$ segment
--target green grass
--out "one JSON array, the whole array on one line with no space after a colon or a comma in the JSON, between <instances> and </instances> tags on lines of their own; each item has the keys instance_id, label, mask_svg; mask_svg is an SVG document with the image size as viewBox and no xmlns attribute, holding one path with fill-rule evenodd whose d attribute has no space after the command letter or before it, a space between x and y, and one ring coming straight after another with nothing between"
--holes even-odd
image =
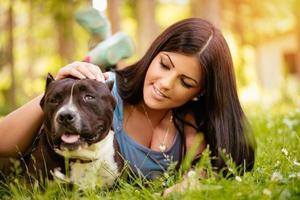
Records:
<instances>
[{"instance_id":1,"label":"green grass","mask_svg":"<svg viewBox=\"0 0 300 200\"><path fill-rule=\"evenodd\" d=\"M195 178L196 186L188 189L181 193L172 193L167 199L269 199L300 199L300 110L295 106L290 106L287 108L281 109L278 107L268 110L256 109L251 108L248 112L249 120L256 138L257 142L256 162L253 171L247 173L242 177L235 175L233 169L233 177L229 179L222 178L222 177L213 173L208 173L208 178L199 180ZM20 183L18 179L14 179L7 183L0 184L0 199L104 199L164 199L161 195L164 189L180 181L182 177L181 173L168 173L163 177L152 182L144 183L138 178L129 183L123 180L119 180L118 184L110 190L102 190L100 189L81 191L75 188L72 189L57 182L47 182L45 187L40 187L36 184L24 186ZM205 168L209 168L209 159L208 152L206 151L197 169Z\"/></svg>"}]
</instances>

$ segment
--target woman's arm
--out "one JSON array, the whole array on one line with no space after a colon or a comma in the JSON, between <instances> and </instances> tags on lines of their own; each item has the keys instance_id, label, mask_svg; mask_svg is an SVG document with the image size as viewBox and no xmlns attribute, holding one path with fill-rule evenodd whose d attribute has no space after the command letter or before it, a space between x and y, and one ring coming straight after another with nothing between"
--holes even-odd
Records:
<instances>
[{"instance_id":1,"label":"woman's arm","mask_svg":"<svg viewBox=\"0 0 300 200\"><path fill-rule=\"evenodd\" d=\"M37 132L42 123L43 117L43 112L39 104L42 97L42 94L21 107L11 113L5 117L0 121L0 157L9 156L16 156L20 152L24 152L31 143L34 136Z\"/></svg>"}]
</instances>

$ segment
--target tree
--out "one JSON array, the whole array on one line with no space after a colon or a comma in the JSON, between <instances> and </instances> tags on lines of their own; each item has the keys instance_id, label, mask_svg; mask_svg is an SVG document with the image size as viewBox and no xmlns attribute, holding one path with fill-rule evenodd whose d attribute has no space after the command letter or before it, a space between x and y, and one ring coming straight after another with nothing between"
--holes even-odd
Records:
<instances>
[{"instance_id":1,"label":"tree","mask_svg":"<svg viewBox=\"0 0 300 200\"><path fill-rule=\"evenodd\" d=\"M112 33L114 33L120 31L120 24L121 18L120 14L121 4L122 4L121 0L109 0L108 3L108 8L107 6L108 13L108 17L111 23L111 27Z\"/></svg>"},{"instance_id":2,"label":"tree","mask_svg":"<svg viewBox=\"0 0 300 200\"><path fill-rule=\"evenodd\" d=\"M221 26L221 17L220 0L191 0L190 3L192 16L197 17L203 18L209 21L215 25L215 26L220 28Z\"/></svg>"},{"instance_id":3,"label":"tree","mask_svg":"<svg viewBox=\"0 0 300 200\"><path fill-rule=\"evenodd\" d=\"M138 31L137 29L138 37L138 51L137 51L140 56L143 55L150 45L156 36L158 32L158 29L155 17L155 14L156 0L138 0L136 1L137 7L137 13Z\"/></svg>"},{"instance_id":4,"label":"tree","mask_svg":"<svg viewBox=\"0 0 300 200\"><path fill-rule=\"evenodd\" d=\"M297 50L295 60L297 72L298 77L300 78L300 5L298 1L297 0L293 0L292 6L295 19L296 23L296 29L295 27L297 39Z\"/></svg>"},{"instance_id":5,"label":"tree","mask_svg":"<svg viewBox=\"0 0 300 200\"><path fill-rule=\"evenodd\" d=\"M75 9L74 2L71 0L65 0L63 1L57 1L56 6L57 6L53 11L53 16L52 14L55 24L56 29L57 27L57 33L58 51L62 61L62 65L73 60L74 52L74 34L73 30L74 18L73 19Z\"/></svg>"},{"instance_id":6,"label":"tree","mask_svg":"<svg viewBox=\"0 0 300 200\"><path fill-rule=\"evenodd\" d=\"M27 34L27 38L26 40L28 52L28 76L30 79L34 79L35 75L34 74L35 54L34 48L35 44L35 41L32 34L31 34L34 29L34 17L35 13L34 0L28 0L28 17Z\"/></svg>"},{"instance_id":7,"label":"tree","mask_svg":"<svg viewBox=\"0 0 300 200\"><path fill-rule=\"evenodd\" d=\"M9 67L10 71L10 75L11 81L10 87L8 93L8 101L11 109L17 108L16 107L16 95L15 97L16 89L15 69L14 50L14 9L13 4L14 6L14 0L10 0L10 1L7 13L7 21L8 39L8 43L7 47L8 55L7 53Z\"/></svg>"}]
</instances>

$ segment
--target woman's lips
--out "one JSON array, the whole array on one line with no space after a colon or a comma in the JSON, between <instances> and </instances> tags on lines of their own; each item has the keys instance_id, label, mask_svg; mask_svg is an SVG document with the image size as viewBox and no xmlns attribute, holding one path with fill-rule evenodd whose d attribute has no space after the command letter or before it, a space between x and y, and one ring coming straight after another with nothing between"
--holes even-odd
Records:
<instances>
[{"instance_id":1,"label":"woman's lips","mask_svg":"<svg viewBox=\"0 0 300 200\"><path fill-rule=\"evenodd\" d=\"M155 98L159 100L164 100L162 99L170 98L164 94L154 85L152 85L152 92Z\"/></svg>"}]
</instances>

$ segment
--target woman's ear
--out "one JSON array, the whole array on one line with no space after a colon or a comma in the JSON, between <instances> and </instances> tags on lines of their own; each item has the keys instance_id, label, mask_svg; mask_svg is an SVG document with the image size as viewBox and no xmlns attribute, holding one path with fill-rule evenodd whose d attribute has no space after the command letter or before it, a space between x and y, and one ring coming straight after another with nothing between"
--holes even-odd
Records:
<instances>
[{"instance_id":1,"label":"woman's ear","mask_svg":"<svg viewBox=\"0 0 300 200\"><path fill-rule=\"evenodd\" d=\"M196 96L191 99L191 101L198 101L203 95L204 97L205 91L200 92L197 96Z\"/></svg>"},{"instance_id":2,"label":"woman's ear","mask_svg":"<svg viewBox=\"0 0 300 200\"><path fill-rule=\"evenodd\" d=\"M194 102L199 100L199 96L196 96L192 98L191 101L195 101Z\"/></svg>"}]
</instances>

